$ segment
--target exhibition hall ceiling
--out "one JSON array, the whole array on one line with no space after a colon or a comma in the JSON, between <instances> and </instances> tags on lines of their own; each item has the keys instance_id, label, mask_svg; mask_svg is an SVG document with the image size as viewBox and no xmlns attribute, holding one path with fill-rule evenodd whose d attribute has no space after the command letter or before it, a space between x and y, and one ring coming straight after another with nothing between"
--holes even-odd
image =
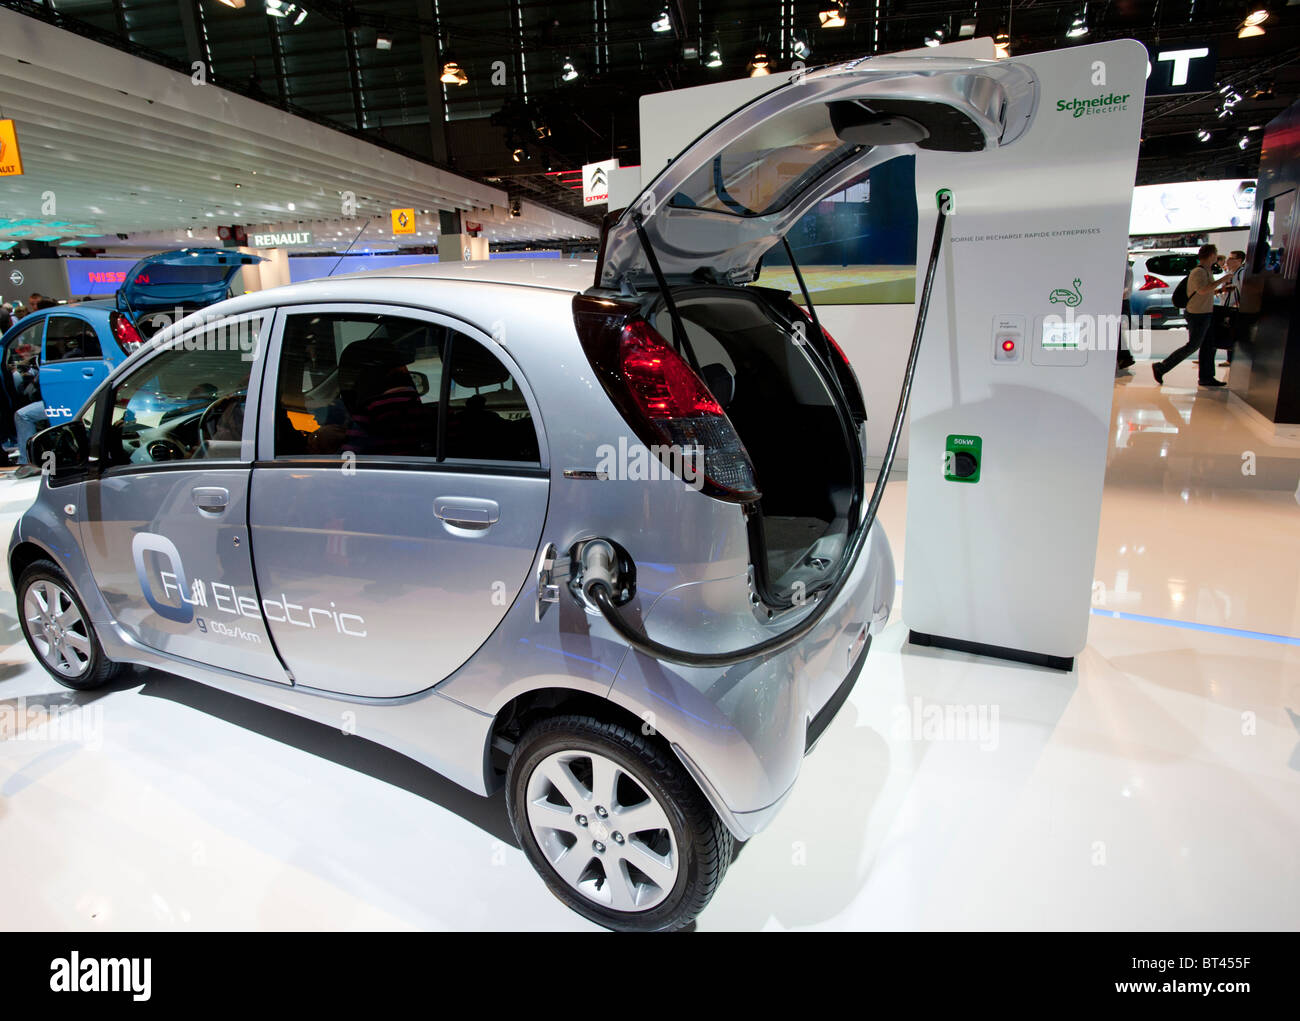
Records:
<instances>
[{"instance_id":1,"label":"exhibition hall ceiling","mask_svg":"<svg viewBox=\"0 0 1300 1021\"><path fill-rule=\"evenodd\" d=\"M1263 124L1295 100L1300 88L1300 3L1209 0L1027 0L1023 3L973 4L963 0L882 0L757 3L752 0L539 2L515 0L0 0L0 6L97 40L189 76L197 61L221 89L372 143L388 153L445 169L514 198L523 197L584 222L589 233L599 218L584 207L571 170L614 154L625 166L639 163L638 97L646 93L861 56L983 36L997 38L1012 55L1129 36L1145 42L1154 57L1179 51L1195 52L1190 79L1147 101L1138 183L1255 175ZM186 179L170 157L193 151L185 126L157 114L133 122L117 99L97 94L93 82L55 81L50 98L29 96L35 71L7 61L0 69L6 116L44 118L33 131L36 158L45 146L101 163L105 174L122 173L123 203L145 204L150 196L129 193L135 167L154 171L154 183ZM290 139L232 139L228 152L204 152L223 175L201 204L237 210L225 176L253 157L238 147L257 144L256 157L287 186L262 189L269 204L288 208L293 173L310 173L324 194L344 189L327 151L303 153ZM445 196L414 197L404 176L381 173L365 184L374 202L435 208ZM118 130L97 134L90 125L101 113Z\"/></svg>"}]
</instances>

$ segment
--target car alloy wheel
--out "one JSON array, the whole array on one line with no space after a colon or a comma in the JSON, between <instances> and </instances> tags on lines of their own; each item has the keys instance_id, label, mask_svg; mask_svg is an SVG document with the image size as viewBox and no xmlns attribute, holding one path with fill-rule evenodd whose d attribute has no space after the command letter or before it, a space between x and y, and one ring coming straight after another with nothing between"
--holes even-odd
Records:
<instances>
[{"instance_id":1,"label":"car alloy wheel","mask_svg":"<svg viewBox=\"0 0 1300 1021\"><path fill-rule=\"evenodd\" d=\"M526 815L533 836L550 866L567 885L592 902L614 911L633 912L650 910L663 901L675 887L680 866L679 851L667 813L646 784L613 759L589 750L566 750L550 754L535 767L527 783Z\"/></svg>"},{"instance_id":2,"label":"car alloy wheel","mask_svg":"<svg viewBox=\"0 0 1300 1021\"><path fill-rule=\"evenodd\" d=\"M33 647L46 666L61 676L75 678L86 672L92 660L92 642L88 626L74 599L59 585L48 579L39 579L27 588L24 600L24 614Z\"/></svg>"}]
</instances>

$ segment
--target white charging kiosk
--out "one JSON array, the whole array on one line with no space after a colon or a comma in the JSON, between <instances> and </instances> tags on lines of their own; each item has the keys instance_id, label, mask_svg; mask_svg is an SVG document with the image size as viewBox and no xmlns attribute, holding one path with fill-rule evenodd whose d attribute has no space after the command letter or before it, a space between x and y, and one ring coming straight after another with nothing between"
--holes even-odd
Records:
<instances>
[{"instance_id":1,"label":"white charging kiosk","mask_svg":"<svg viewBox=\"0 0 1300 1021\"><path fill-rule=\"evenodd\" d=\"M1123 40L1013 58L1033 68L1040 82L1039 106L1031 126L1013 145L976 154L917 153L918 254L929 250L937 213L932 197L941 187L952 190L954 203L918 362L911 402L903 617L914 645L933 645L1068 669L1086 642L1109 428L1120 306L1143 105L1147 55L1140 43Z\"/></svg>"}]
</instances>

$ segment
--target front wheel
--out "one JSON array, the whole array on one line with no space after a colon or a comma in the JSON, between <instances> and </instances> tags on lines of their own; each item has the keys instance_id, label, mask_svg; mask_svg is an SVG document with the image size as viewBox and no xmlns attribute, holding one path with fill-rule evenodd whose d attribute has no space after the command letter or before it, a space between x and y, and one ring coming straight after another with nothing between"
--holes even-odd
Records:
<instances>
[{"instance_id":1,"label":"front wheel","mask_svg":"<svg viewBox=\"0 0 1300 1021\"><path fill-rule=\"evenodd\" d=\"M704 908L719 885L733 854L733 838L670 751L631 728L575 714L540 720L519 739L508 768L505 788L513 831L529 859L555 895L573 910L608 928L629 931L671 930L687 926Z\"/></svg>"},{"instance_id":2,"label":"front wheel","mask_svg":"<svg viewBox=\"0 0 1300 1021\"><path fill-rule=\"evenodd\" d=\"M22 628L29 645L47 671L61 684L79 690L89 690L102 686L116 674L119 665L107 658L96 636L88 614L70 582L56 564L47 560L37 560L22 571L17 588L17 600Z\"/></svg>"}]
</instances>

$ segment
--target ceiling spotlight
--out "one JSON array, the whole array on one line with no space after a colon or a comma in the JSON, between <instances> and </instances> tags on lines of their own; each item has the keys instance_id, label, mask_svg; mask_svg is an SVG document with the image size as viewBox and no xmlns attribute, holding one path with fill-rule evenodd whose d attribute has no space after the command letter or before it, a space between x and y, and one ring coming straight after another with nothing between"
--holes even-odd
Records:
<instances>
[{"instance_id":1,"label":"ceiling spotlight","mask_svg":"<svg viewBox=\"0 0 1300 1021\"><path fill-rule=\"evenodd\" d=\"M810 54L811 50L808 42L800 38L795 38L792 43L792 52L794 57L798 59L806 59Z\"/></svg>"},{"instance_id":2,"label":"ceiling spotlight","mask_svg":"<svg viewBox=\"0 0 1300 1021\"><path fill-rule=\"evenodd\" d=\"M570 57L566 57L562 65L561 74L561 80L566 82L575 80L580 76Z\"/></svg>"},{"instance_id":3,"label":"ceiling spotlight","mask_svg":"<svg viewBox=\"0 0 1300 1021\"><path fill-rule=\"evenodd\" d=\"M976 28L976 21L973 19L967 19L960 22L958 35L960 39L974 36Z\"/></svg>"},{"instance_id":4,"label":"ceiling spotlight","mask_svg":"<svg viewBox=\"0 0 1300 1021\"><path fill-rule=\"evenodd\" d=\"M1197 130L1197 139L1202 143L1210 141L1211 134L1207 129L1202 128Z\"/></svg>"},{"instance_id":5,"label":"ceiling spotlight","mask_svg":"<svg viewBox=\"0 0 1300 1021\"><path fill-rule=\"evenodd\" d=\"M667 8L664 8L657 19L651 23L651 30L656 33L666 33L672 31L672 22L670 14Z\"/></svg>"},{"instance_id":6,"label":"ceiling spotlight","mask_svg":"<svg viewBox=\"0 0 1300 1021\"><path fill-rule=\"evenodd\" d=\"M517 147L511 151L511 158L514 163L520 163L527 158L527 150L521 147Z\"/></svg>"},{"instance_id":7,"label":"ceiling spotlight","mask_svg":"<svg viewBox=\"0 0 1300 1021\"><path fill-rule=\"evenodd\" d=\"M1258 24L1243 23L1239 28L1237 34L1237 38L1242 39L1261 36L1265 34L1265 30Z\"/></svg>"},{"instance_id":8,"label":"ceiling spotlight","mask_svg":"<svg viewBox=\"0 0 1300 1021\"><path fill-rule=\"evenodd\" d=\"M1004 31L998 33L995 39L995 57L998 59L1004 59L1009 58L1011 54L1009 33Z\"/></svg>"},{"instance_id":9,"label":"ceiling spotlight","mask_svg":"<svg viewBox=\"0 0 1300 1021\"><path fill-rule=\"evenodd\" d=\"M1242 150L1246 149L1249 143L1249 137L1243 134L1238 140L1237 144L1238 148Z\"/></svg>"},{"instance_id":10,"label":"ceiling spotlight","mask_svg":"<svg viewBox=\"0 0 1300 1021\"><path fill-rule=\"evenodd\" d=\"M1246 16L1243 22L1244 25L1251 26L1257 26L1262 24L1268 19L1269 15L1267 9L1256 9Z\"/></svg>"},{"instance_id":11,"label":"ceiling spotlight","mask_svg":"<svg viewBox=\"0 0 1300 1021\"><path fill-rule=\"evenodd\" d=\"M243 9L245 5L245 0L219 0L220 3L232 9Z\"/></svg>"},{"instance_id":12,"label":"ceiling spotlight","mask_svg":"<svg viewBox=\"0 0 1300 1021\"><path fill-rule=\"evenodd\" d=\"M382 35L377 36L375 45L377 50L387 51L392 49L392 38Z\"/></svg>"},{"instance_id":13,"label":"ceiling spotlight","mask_svg":"<svg viewBox=\"0 0 1300 1021\"><path fill-rule=\"evenodd\" d=\"M439 81L445 84L462 86L468 83L468 77L466 73L456 61L452 60L448 60L444 64Z\"/></svg>"},{"instance_id":14,"label":"ceiling spotlight","mask_svg":"<svg viewBox=\"0 0 1300 1021\"><path fill-rule=\"evenodd\" d=\"M764 76L770 74L768 56L765 51L760 50L755 53L753 58L750 63L750 76L755 77Z\"/></svg>"},{"instance_id":15,"label":"ceiling spotlight","mask_svg":"<svg viewBox=\"0 0 1300 1021\"><path fill-rule=\"evenodd\" d=\"M718 41L715 39L704 63L706 67L713 68L722 67L723 61Z\"/></svg>"},{"instance_id":16,"label":"ceiling spotlight","mask_svg":"<svg viewBox=\"0 0 1300 1021\"><path fill-rule=\"evenodd\" d=\"M844 3L837 1L824 5L818 16L821 28L841 28L845 26L847 21Z\"/></svg>"},{"instance_id":17,"label":"ceiling spotlight","mask_svg":"<svg viewBox=\"0 0 1300 1021\"><path fill-rule=\"evenodd\" d=\"M939 28L924 38L924 44L928 47L937 47L942 43L946 33L943 28Z\"/></svg>"},{"instance_id":18,"label":"ceiling spotlight","mask_svg":"<svg viewBox=\"0 0 1300 1021\"><path fill-rule=\"evenodd\" d=\"M1070 26L1066 33L1067 38L1080 38L1089 34L1089 28L1087 24L1085 13L1081 13L1074 17Z\"/></svg>"}]
</instances>

